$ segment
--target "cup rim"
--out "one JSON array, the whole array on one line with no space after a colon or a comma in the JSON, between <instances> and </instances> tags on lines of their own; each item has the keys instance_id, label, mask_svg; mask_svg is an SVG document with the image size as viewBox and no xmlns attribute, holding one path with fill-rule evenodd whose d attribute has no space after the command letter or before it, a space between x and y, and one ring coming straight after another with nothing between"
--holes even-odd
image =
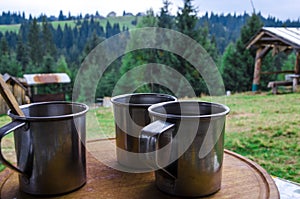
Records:
<instances>
[{"instance_id":1,"label":"cup rim","mask_svg":"<svg viewBox=\"0 0 300 199\"><path fill-rule=\"evenodd\" d=\"M128 106L145 107L145 106L149 107L154 104L146 104L148 103L141 104L125 102L123 102L117 101L122 98L126 98L134 96L152 96L156 96L161 97L168 98L173 101L177 101L177 98L173 96L168 94L156 93L131 93L129 94L124 94L115 96L111 98L111 102L115 105ZM160 103L162 103L161 101Z\"/></svg>"},{"instance_id":2,"label":"cup rim","mask_svg":"<svg viewBox=\"0 0 300 199\"><path fill-rule=\"evenodd\" d=\"M206 118L206 119L210 118L214 118L226 116L230 112L230 108L227 106L223 104L212 102L203 101L197 100L177 100L179 101L174 101L158 103L150 106L148 109L149 114L151 115L160 117L165 118L185 119L202 119ZM156 108L164 106L171 104L185 104L187 103L197 103L200 105L210 106L214 106L219 108L223 108L221 109L225 110L218 113L211 114L197 115L183 115L169 114L161 113L153 110Z\"/></svg>"},{"instance_id":3,"label":"cup rim","mask_svg":"<svg viewBox=\"0 0 300 199\"><path fill-rule=\"evenodd\" d=\"M83 110L81 111L69 114L60 115L54 116L47 116L35 117L27 116L23 117L16 115L11 112L11 110L8 110L7 115L8 115L12 118L17 120L34 121L42 121L40 120L46 121L50 121L64 119L78 117L88 112L89 108L86 104L76 102L58 101L49 101L47 102L38 102L34 103L26 104L20 106L21 110L26 109L24 108L29 108L33 106L45 105L54 104L59 104L74 105L78 107L83 107Z\"/></svg>"}]
</instances>

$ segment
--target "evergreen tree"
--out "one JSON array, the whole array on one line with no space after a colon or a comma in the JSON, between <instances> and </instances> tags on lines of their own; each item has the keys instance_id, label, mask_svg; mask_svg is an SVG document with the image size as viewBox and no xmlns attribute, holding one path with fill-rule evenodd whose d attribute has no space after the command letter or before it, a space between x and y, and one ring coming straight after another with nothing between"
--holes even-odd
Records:
<instances>
[{"instance_id":1,"label":"evergreen tree","mask_svg":"<svg viewBox=\"0 0 300 199\"><path fill-rule=\"evenodd\" d=\"M155 17L153 9L149 9L146 13L146 17L145 15L142 19L137 25L138 28L147 27L156 27L157 25L157 18Z\"/></svg>"},{"instance_id":2,"label":"evergreen tree","mask_svg":"<svg viewBox=\"0 0 300 199\"><path fill-rule=\"evenodd\" d=\"M26 71L26 68L30 60L28 52L28 48L26 43L23 43L21 34L19 34L17 45L16 52L16 60L19 62L22 67L22 71Z\"/></svg>"},{"instance_id":3,"label":"evergreen tree","mask_svg":"<svg viewBox=\"0 0 300 199\"><path fill-rule=\"evenodd\" d=\"M245 48L248 42L251 38L263 25L258 15L253 13L251 17L247 22L245 26L241 30L241 34L235 46L235 50L232 49L232 45L228 51L230 52L225 52L223 59L223 68L224 70L223 77L226 89L239 92L251 90L252 81L253 77L255 57L255 50L248 50Z\"/></svg>"},{"instance_id":4,"label":"evergreen tree","mask_svg":"<svg viewBox=\"0 0 300 199\"><path fill-rule=\"evenodd\" d=\"M201 32L197 27L197 12L193 5L192 4L192 0L184 0L184 5L181 9L180 7L178 13L177 11L176 21L176 25L177 31L178 31L190 37L196 41L200 42L201 37L200 36L200 32ZM180 74L184 75L187 80L189 81L193 88L196 94L197 95L201 95L201 93L207 93L207 89L200 74L198 72L191 64L182 58L178 56L179 64L176 69ZM186 51L187 51L191 49L186 49ZM204 43L202 40L202 44ZM189 52L184 52L187 53Z\"/></svg>"},{"instance_id":5,"label":"evergreen tree","mask_svg":"<svg viewBox=\"0 0 300 199\"><path fill-rule=\"evenodd\" d=\"M63 38L63 32L61 27L60 24L59 24L55 32L54 40L57 47L61 49L62 48L63 48L62 44Z\"/></svg>"},{"instance_id":6,"label":"evergreen tree","mask_svg":"<svg viewBox=\"0 0 300 199\"><path fill-rule=\"evenodd\" d=\"M71 78L72 76L71 71L68 66L68 65L64 56L60 56L60 57L57 62L56 65L56 70L54 71L61 73L65 73L69 75Z\"/></svg>"},{"instance_id":7,"label":"evergreen tree","mask_svg":"<svg viewBox=\"0 0 300 199\"><path fill-rule=\"evenodd\" d=\"M170 13L169 8L169 7L171 4L172 3L168 0L163 0L163 2L164 6L160 9L160 15L156 18L158 18L158 24L157 22L158 27L170 29L173 29L174 27L174 20Z\"/></svg>"},{"instance_id":8,"label":"evergreen tree","mask_svg":"<svg viewBox=\"0 0 300 199\"><path fill-rule=\"evenodd\" d=\"M28 35L29 54L31 60L34 65L38 66L42 63L43 57L42 51L43 52L41 43L40 34L40 28L37 22L37 20L38 19L34 18L30 25L30 27Z\"/></svg>"},{"instance_id":9,"label":"evergreen tree","mask_svg":"<svg viewBox=\"0 0 300 199\"><path fill-rule=\"evenodd\" d=\"M21 36L21 40L25 43L28 41L28 37L30 26L31 25L27 22L23 23L22 23L19 30L19 35Z\"/></svg>"},{"instance_id":10,"label":"evergreen tree","mask_svg":"<svg viewBox=\"0 0 300 199\"><path fill-rule=\"evenodd\" d=\"M175 20L173 16L172 17L170 12L169 7L172 3L168 0L163 0L163 6L160 10L160 12L158 16L157 17L157 26L161 28L174 29L175 29ZM176 55L170 52L157 49L156 50L156 63L162 64L175 69L180 65L180 61ZM167 49L173 44L169 42L172 39L168 37L172 37L172 35L164 35L163 38L158 33L157 37L157 41L164 41L165 47ZM162 86L158 85L151 85L152 87L152 91L157 92L170 93L171 95L170 91L166 88ZM164 85L170 84L171 78L167 79L160 79L160 83L161 81ZM161 71L166 68L161 66L160 69ZM167 74L167 70L162 72ZM167 82L162 82L166 80Z\"/></svg>"},{"instance_id":11,"label":"evergreen tree","mask_svg":"<svg viewBox=\"0 0 300 199\"><path fill-rule=\"evenodd\" d=\"M106 26L106 32L105 30L106 34L106 38L108 38L112 36L112 27L109 21L107 21Z\"/></svg>"},{"instance_id":12,"label":"evergreen tree","mask_svg":"<svg viewBox=\"0 0 300 199\"><path fill-rule=\"evenodd\" d=\"M56 57L56 49L55 44L53 40L52 33L51 29L53 29L52 25L48 23L46 17L43 17L42 28L42 41L44 53L42 54L48 54L54 58Z\"/></svg>"},{"instance_id":13,"label":"evergreen tree","mask_svg":"<svg viewBox=\"0 0 300 199\"><path fill-rule=\"evenodd\" d=\"M123 56L122 60L122 64L120 68L120 75L122 76L126 74L127 74L127 78L125 79L126 83L122 84L120 84L121 86L118 91L115 91L116 93L121 94L129 88L132 88L141 85L137 85L137 81L138 82L142 81L144 76L145 76L144 71L139 70L140 74L134 76L127 72L137 67L145 64L152 63L156 63L156 50L154 49L140 49L132 52L130 52ZM157 26L157 20L152 9L151 9L147 11L147 15L144 17L139 22L137 26L139 28L148 27L152 27ZM127 44L129 48L133 48L137 42L140 42L138 41L145 38L140 38L136 37L134 34L130 36L132 38L130 43ZM138 92L150 92L151 90L151 86L147 85L142 90L140 89L136 91Z\"/></svg>"},{"instance_id":14,"label":"evergreen tree","mask_svg":"<svg viewBox=\"0 0 300 199\"><path fill-rule=\"evenodd\" d=\"M10 55L10 49L7 41L4 35L1 39L0 44L0 55Z\"/></svg>"},{"instance_id":15,"label":"evergreen tree","mask_svg":"<svg viewBox=\"0 0 300 199\"><path fill-rule=\"evenodd\" d=\"M197 16L197 12L192 3L193 0L183 0L184 4L184 5L181 9L180 7L178 13L177 11L176 22L176 26L178 31L188 36L197 41L198 41L199 37L199 32L196 28L196 25L198 20Z\"/></svg>"},{"instance_id":16,"label":"evergreen tree","mask_svg":"<svg viewBox=\"0 0 300 199\"><path fill-rule=\"evenodd\" d=\"M9 74L17 77L21 77L23 73L21 65L16 61L16 58L14 54L12 55L4 54L0 54L0 74L4 74L7 73Z\"/></svg>"},{"instance_id":17,"label":"evergreen tree","mask_svg":"<svg viewBox=\"0 0 300 199\"><path fill-rule=\"evenodd\" d=\"M71 48L73 44L74 41L73 32L71 28L72 27L70 27L66 24L65 23L63 34L62 43L63 47L67 50Z\"/></svg>"},{"instance_id":18,"label":"evergreen tree","mask_svg":"<svg viewBox=\"0 0 300 199\"><path fill-rule=\"evenodd\" d=\"M53 57L54 56L49 55L51 54L47 54L43 56L43 61L41 67L39 67L39 72L42 73L52 73L56 72L55 69L55 61Z\"/></svg>"},{"instance_id":19,"label":"evergreen tree","mask_svg":"<svg viewBox=\"0 0 300 199\"><path fill-rule=\"evenodd\" d=\"M86 56L87 55L102 41L97 35L95 31L94 31L92 36L87 43L84 50Z\"/></svg>"},{"instance_id":20,"label":"evergreen tree","mask_svg":"<svg viewBox=\"0 0 300 199\"><path fill-rule=\"evenodd\" d=\"M233 43L231 43L226 48L222 58L222 71L221 69L223 79L225 84L226 89L229 90L234 91L238 91L239 89L239 82L236 82L237 77L243 76L242 71L233 69L232 66L236 66L240 63L238 63L235 55L237 54L236 49Z\"/></svg>"},{"instance_id":21,"label":"evergreen tree","mask_svg":"<svg viewBox=\"0 0 300 199\"><path fill-rule=\"evenodd\" d=\"M58 18L59 21L64 21L66 17L63 15L63 11L61 10L60 10Z\"/></svg>"}]
</instances>

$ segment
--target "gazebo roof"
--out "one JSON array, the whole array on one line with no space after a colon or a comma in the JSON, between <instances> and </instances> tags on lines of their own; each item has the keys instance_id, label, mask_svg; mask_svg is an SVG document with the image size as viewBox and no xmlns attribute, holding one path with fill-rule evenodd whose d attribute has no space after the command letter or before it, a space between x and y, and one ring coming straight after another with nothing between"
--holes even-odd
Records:
<instances>
[{"instance_id":1,"label":"gazebo roof","mask_svg":"<svg viewBox=\"0 0 300 199\"><path fill-rule=\"evenodd\" d=\"M247 46L247 48L249 48L253 46L259 46L261 47L266 46L275 48L281 51L289 50L294 49L298 51L300 51L300 28L284 27L263 27L250 41Z\"/></svg>"}]
</instances>

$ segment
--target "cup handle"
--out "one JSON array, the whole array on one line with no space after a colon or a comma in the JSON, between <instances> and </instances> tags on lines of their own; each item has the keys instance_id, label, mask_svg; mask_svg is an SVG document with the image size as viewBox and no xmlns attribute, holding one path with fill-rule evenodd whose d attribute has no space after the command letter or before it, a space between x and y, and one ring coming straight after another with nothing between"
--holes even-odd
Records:
<instances>
[{"instance_id":1,"label":"cup handle","mask_svg":"<svg viewBox=\"0 0 300 199\"><path fill-rule=\"evenodd\" d=\"M2 139L7 135L13 131L26 125L26 122L18 121L16 120L0 128L0 160L4 165L17 172L24 175L26 174L18 168L13 165L7 160L5 158L2 153Z\"/></svg>"},{"instance_id":2,"label":"cup handle","mask_svg":"<svg viewBox=\"0 0 300 199\"><path fill-rule=\"evenodd\" d=\"M158 142L160 135L169 131L173 131L175 127L175 124L174 124L159 120L158 120L151 123L142 129L140 137L139 152L143 154L144 155L146 159L146 163L150 168L155 169L162 169L159 165L157 161L157 156ZM170 136L170 139L172 139L172 136Z\"/></svg>"}]
</instances>

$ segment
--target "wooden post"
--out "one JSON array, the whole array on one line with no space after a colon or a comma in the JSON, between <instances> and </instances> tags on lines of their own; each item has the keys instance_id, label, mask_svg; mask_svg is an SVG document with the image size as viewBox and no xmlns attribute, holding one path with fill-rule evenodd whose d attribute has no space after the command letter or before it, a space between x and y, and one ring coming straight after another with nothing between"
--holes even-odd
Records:
<instances>
[{"instance_id":1,"label":"wooden post","mask_svg":"<svg viewBox=\"0 0 300 199\"><path fill-rule=\"evenodd\" d=\"M296 57L295 70L295 74L298 75L300 74L300 53L298 50L296 53Z\"/></svg>"},{"instance_id":2,"label":"wooden post","mask_svg":"<svg viewBox=\"0 0 300 199\"><path fill-rule=\"evenodd\" d=\"M257 51L256 54L255 62L254 73L253 79L252 90L253 92L257 92L258 91L258 87L260 83L261 67L262 61L262 57L263 57L261 53L263 49L261 46Z\"/></svg>"},{"instance_id":3,"label":"wooden post","mask_svg":"<svg viewBox=\"0 0 300 199\"><path fill-rule=\"evenodd\" d=\"M296 52L296 56L295 71L295 77L293 79L293 92L296 92L297 90L299 80L300 74L300 52L298 51Z\"/></svg>"}]
</instances>

